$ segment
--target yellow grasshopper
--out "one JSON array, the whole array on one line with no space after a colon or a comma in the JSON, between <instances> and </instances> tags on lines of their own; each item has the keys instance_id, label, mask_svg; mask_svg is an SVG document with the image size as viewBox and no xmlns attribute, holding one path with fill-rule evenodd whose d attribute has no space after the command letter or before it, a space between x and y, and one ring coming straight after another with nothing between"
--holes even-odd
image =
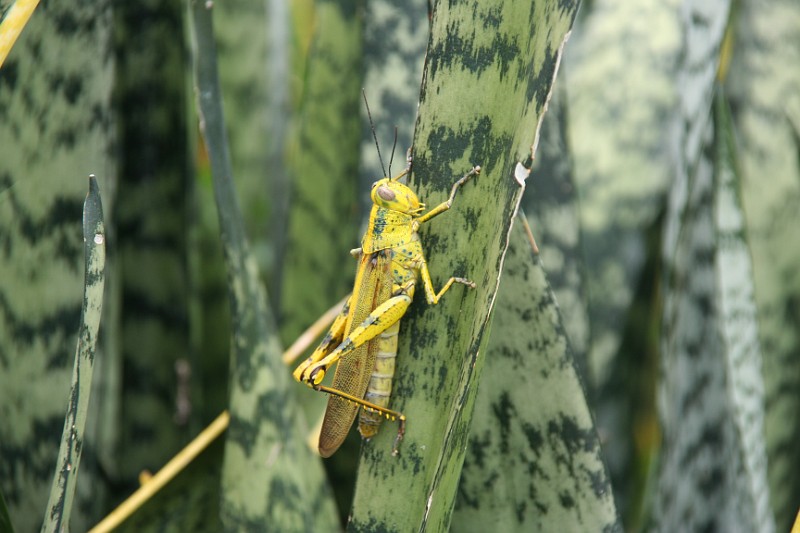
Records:
<instances>
[{"instance_id":1,"label":"yellow grasshopper","mask_svg":"<svg viewBox=\"0 0 800 533\"><path fill-rule=\"evenodd\" d=\"M424 214L425 207L410 188L397 181L410 172L410 164L394 178L386 177L373 184L371 194L373 203L368 226L360 247L350 252L359 262L352 294L319 346L293 373L294 378L316 390L330 394L317 449L322 457L329 457L340 447L350 429L358 410L362 409L358 431L366 440L376 434L382 417L400 422L392 454L397 455L397 447L404 434L406 417L402 413L388 408L394 372L399 322L412 300L417 282L421 279L427 302L434 305L455 282L474 288L476 284L464 278L451 277L438 293L434 290L417 231L420 225L450 208L458 188L481 170L478 165L454 184L448 200ZM329 368L337 363L332 387L321 385L322 381Z\"/></svg>"}]
</instances>

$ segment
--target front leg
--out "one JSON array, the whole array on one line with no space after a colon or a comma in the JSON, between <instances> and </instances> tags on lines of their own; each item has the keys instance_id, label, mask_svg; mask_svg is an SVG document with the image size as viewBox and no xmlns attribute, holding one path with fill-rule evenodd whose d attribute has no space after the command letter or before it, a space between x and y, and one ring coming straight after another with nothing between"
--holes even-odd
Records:
<instances>
[{"instance_id":1,"label":"front leg","mask_svg":"<svg viewBox=\"0 0 800 533\"><path fill-rule=\"evenodd\" d=\"M465 175L457 181L453 186L448 200L437 206L415 220L419 225L446 211L451 207L456 193L459 187L465 183L469 178L480 173L482 167L476 166Z\"/></svg>"},{"instance_id":2,"label":"front leg","mask_svg":"<svg viewBox=\"0 0 800 533\"><path fill-rule=\"evenodd\" d=\"M303 373L312 365L325 357L335 350L341 343L345 331L346 323L350 310L351 298L348 299L343 308L314 352L295 369L292 376L298 381L304 381L302 378Z\"/></svg>"},{"instance_id":3,"label":"front leg","mask_svg":"<svg viewBox=\"0 0 800 533\"><path fill-rule=\"evenodd\" d=\"M329 368L341 359L351 354L356 348L373 339L397 322L405 313L411 301L409 294L401 293L391 298L374 309L362 323L354 328L350 333L330 354L315 362L308 365L298 374L299 368L295 372L295 377L313 387L320 384Z\"/></svg>"}]
</instances>

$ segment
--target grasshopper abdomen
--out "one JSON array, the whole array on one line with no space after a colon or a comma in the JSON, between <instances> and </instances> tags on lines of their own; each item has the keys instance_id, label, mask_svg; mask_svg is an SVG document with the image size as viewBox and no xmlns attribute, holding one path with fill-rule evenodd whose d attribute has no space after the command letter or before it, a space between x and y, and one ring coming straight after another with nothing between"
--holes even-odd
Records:
<instances>
[{"instance_id":1,"label":"grasshopper abdomen","mask_svg":"<svg viewBox=\"0 0 800 533\"><path fill-rule=\"evenodd\" d=\"M384 408L388 408L392 390L392 386L395 368L400 321L397 322L377 337L377 350L375 363L364 399L368 402ZM371 410L362 409L359 422L359 432L363 438L368 439L376 434L383 418L388 415Z\"/></svg>"}]
</instances>

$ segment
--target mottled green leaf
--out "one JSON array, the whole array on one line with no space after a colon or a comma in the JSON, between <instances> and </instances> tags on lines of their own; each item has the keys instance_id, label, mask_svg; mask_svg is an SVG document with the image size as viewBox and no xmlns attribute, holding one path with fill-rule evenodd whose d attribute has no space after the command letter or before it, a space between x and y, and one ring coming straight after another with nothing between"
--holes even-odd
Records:
<instances>
[{"instance_id":1,"label":"mottled green leaf","mask_svg":"<svg viewBox=\"0 0 800 533\"><path fill-rule=\"evenodd\" d=\"M731 442L733 429L725 393L726 373L713 313L715 234L713 215L713 160L704 150L712 142L711 101L720 48L729 10L728 0L710 2L687 1L682 12L683 53L679 71L679 111L674 128L675 168L665 223L663 261L665 276L662 342L662 369L659 387L659 407L663 436L653 521L663 531L707 528L725 530L735 526L740 516L736 509L736 500L725 495L725 490L735 485L740 456Z\"/></svg>"},{"instance_id":2,"label":"mottled green leaf","mask_svg":"<svg viewBox=\"0 0 800 533\"><path fill-rule=\"evenodd\" d=\"M0 485L17 531L33 531L41 526L55 466L70 384L75 336L79 324L83 272L81 206L86 193L85 175L97 173L104 196L113 190L114 164L111 147L111 96L113 56L110 46L111 21L110 2L69 1L40 4L0 70L0 291ZM72 530L84 530L99 514L109 491L106 480L97 476L94 452L97 443L91 424L87 424L83 465L71 521Z\"/></svg>"},{"instance_id":3,"label":"mottled green leaf","mask_svg":"<svg viewBox=\"0 0 800 533\"><path fill-rule=\"evenodd\" d=\"M730 97L738 144L737 156L741 164L742 198L752 256L761 347L764 351L764 379L767 399L766 430L770 492L778 532L789 529L800 505L800 426L800 319L800 256L796 244L800 219L800 67L800 4L794 0L781 0L768 2L738 2L735 17L733 56L726 85Z\"/></svg>"},{"instance_id":4,"label":"mottled green leaf","mask_svg":"<svg viewBox=\"0 0 800 533\"><path fill-rule=\"evenodd\" d=\"M540 253L539 258L562 314L562 318L574 360L579 373L584 381L588 378L587 355L590 330L585 285L586 268L582 268L582 240L578 200L573 175L573 166L568 139L568 113L564 77L556 86L542 125L538 149L522 202L522 206L529 222Z\"/></svg>"},{"instance_id":5,"label":"mottled green leaf","mask_svg":"<svg viewBox=\"0 0 800 533\"><path fill-rule=\"evenodd\" d=\"M738 170L733 126L725 93L720 88L715 95L714 188L714 217L716 237L715 279L716 305L719 332L726 364L729 399L738 450L742 457L743 468L738 473L742 486L739 505L753 520L758 531L772 531L775 527L770 501L770 492L767 482L767 461L764 426L765 412L765 394L762 373L762 356L754 295L755 291L751 257L746 237L745 218L740 194L741 182Z\"/></svg>"},{"instance_id":6,"label":"mottled green leaf","mask_svg":"<svg viewBox=\"0 0 800 533\"><path fill-rule=\"evenodd\" d=\"M361 87L361 22L357 14L356 0L321 0L316 4L314 32L307 62L301 110L297 125L297 132L291 142L289 159L290 185L290 207L283 259L283 274L280 296L280 318L282 339L288 344L322 313L349 292L354 262L348 251L357 246L358 239L355 212L357 199L360 91Z\"/></svg>"},{"instance_id":7,"label":"mottled green leaf","mask_svg":"<svg viewBox=\"0 0 800 533\"><path fill-rule=\"evenodd\" d=\"M679 7L682 0L596 0L584 3L566 53L562 83L567 92L568 146L574 161L574 176L580 219L582 261L564 261L565 275L578 269L584 274L590 324L586 324L586 387L604 444L603 451L614 484L619 511L626 519L636 517L648 462L656 438L638 439L651 445L645 449L636 443L636 436L646 433L636 426L641 420L654 429L652 382L639 369L655 367L654 355L649 358L628 332L644 339L652 329L644 327L636 292L656 284L647 281L647 264L655 264L650 236L661 231L657 228L670 178L670 129L664 126L674 117L677 93L675 70L680 47ZM581 339L574 335L570 325L576 310L573 297L565 301L559 291L559 279L552 276L552 257L542 241L542 260L557 296L577 359L581 359ZM528 216L539 216L538 210L527 209ZM538 242L540 229L533 223L533 230Z\"/></svg>"},{"instance_id":8,"label":"mottled green leaf","mask_svg":"<svg viewBox=\"0 0 800 533\"><path fill-rule=\"evenodd\" d=\"M201 376L201 362L189 348L187 238L186 221L189 183L186 68L189 64L183 39L183 10L180 3L150 0L142 2L127 2L115 7L116 70L115 99L119 106L116 120L121 157L113 222L116 252L109 277L109 292L117 298L118 311L105 315L115 330L118 355L107 362L106 383L109 389L98 406L103 412L101 429L106 435L101 452L108 472L129 491L143 468L154 471L174 455L199 427L200 399L190 393L186 372ZM196 423L190 427L190 414Z\"/></svg>"},{"instance_id":9,"label":"mottled green leaf","mask_svg":"<svg viewBox=\"0 0 800 533\"><path fill-rule=\"evenodd\" d=\"M360 119L363 58L361 3L354 0L323 0L315 3L310 34L310 47L306 58L302 92L296 96L300 103L288 157L290 184L287 219L282 228L282 273L280 299L280 323L282 339L288 344L321 314L350 291L356 263L347 251L358 246L358 150L360 138ZM328 462L327 469L333 472L332 484L341 473L345 481L341 484L352 486L357 447L348 446ZM327 403L327 396L298 385L294 392L304 405L313 424L320 417ZM348 509L351 491L343 488L336 493L343 513Z\"/></svg>"},{"instance_id":10,"label":"mottled green leaf","mask_svg":"<svg viewBox=\"0 0 800 533\"><path fill-rule=\"evenodd\" d=\"M453 531L465 532L506 531L622 531L614 504L610 482L602 459L599 441L553 292L548 284L538 253L534 253L521 220L516 220L505 259L487 354L487 364L481 382L452 524Z\"/></svg>"},{"instance_id":11,"label":"mottled green leaf","mask_svg":"<svg viewBox=\"0 0 800 533\"><path fill-rule=\"evenodd\" d=\"M380 148L385 168L381 168L365 104L359 100L360 118L360 148L358 189L354 192L357 203L356 217L345 220L363 229L372 205L370 197L371 185L389 170L395 175L406 166L406 151L410 147L417 108L429 25L427 0L371 0L366 3L363 15L362 81ZM325 466L334 487L341 514L346 517L351 504L357 468L360 437L353 432L335 455L325 461ZM337 282L351 279L356 265L344 254L360 244L356 238L343 249L337 252L337 258L347 259L343 270L331 274L339 277ZM327 398L316 394L312 417L320 418ZM396 127L397 143L393 159L391 151ZM300 244L307 246L314 244L309 240ZM350 233L350 225L345 228Z\"/></svg>"},{"instance_id":12,"label":"mottled green leaf","mask_svg":"<svg viewBox=\"0 0 800 533\"><path fill-rule=\"evenodd\" d=\"M665 292L662 381L659 392L663 437L653 523L658 531L775 531L766 484L766 458L763 437L764 406L760 348L758 343L750 260L743 233L743 215L739 201L730 121L724 101L718 103L715 123L707 124L706 144L688 177L673 256L665 257L671 268ZM680 212L670 209L670 217Z\"/></svg>"},{"instance_id":13,"label":"mottled green leaf","mask_svg":"<svg viewBox=\"0 0 800 533\"><path fill-rule=\"evenodd\" d=\"M270 292L274 304L276 295L270 290L276 287L274 241L283 238L285 223L285 213L281 215L274 209L287 199L287 175L283 160L288 123L288 2L272 0L256 2L240 0L222 2L216 5L215 20L223 101L229 124L236 125L229 128L231 159L237 181L237 192L250 242L262 276L268 276Z\"/></svg>"},{"instance_id":14,"label":"mottled green leaf","mask_svg":"<svg viewBox=\"0 0 800 533\"><path fill-rule=\"evenodd\" d=\"M646 259L646 227L654 222L662 208L669 179L669 130L662 125L673 115L676 96L674 65L680 48L680 31L678 17L679 0L595 0L584 7L565 55L565 84L568 97L569 144L574 160L575 183L578 191L591 323L591 341L588 354L589 390L603 390L609 380L622 337L624 320ZM598 422L614 429L610 438L617 438L618 416L612 409L608 418L604 412Z\"/></svg>"},{"instance_id":15,"label":"mottled green leaf","mask_svg":"<svg viewBox=\"0 0 800 533\"><path fill-rule=\"evenodd\" d=\"M681 11L681 28L683 39L681 46L681 62L677 73L678 99L677 115L670 140L675 151L673 155L675 171L670 192L669 205L664 234L664 256L669 259L673 254L681 231L682 213L686 210L695 172L702 172L702 150L705 146L703 137L708 134L711 117L711 105L714 81L718 70L720 50L730 11L730 0L686 0ZM665 266L668 274L670 265L668 260Z\"/></svg>"},{"instance_id":16,"label":"mottled green leaf","mask_svg":"<svg viewBox=\"0 0 800 533\"><path fill-rule=\"evenodd\" d=\"M477 290L454 287L435 308L418 299L402 322L393 406L408 415L407 431L398 457L391 457L393 431L387 428L364 446L350 525L350 531L442 531L448 529L468 437L472 408L483 364L490 317L512 220L520 200L544 106L549 97L566 36L578 7L575 3L537 2L473 2L456 4L438 3L435 7L414 144L414 175L410 181L422 200L431 208L444 200L454 181L477 163L484 171L460 190L450 211L424 226L421 236L436 287L451 275L467 276L477 282Z\"/></svg>"},{"instance_id":17,"label":"mottled green leaf","mask_svg":"<svg viewBox=\"0 0 800 533\"><path fill-rule=\"evenodd\" d=\"M106 237L100 193L95 176L89 176L89 192L84 203L83 217L84 267L84 290L77 344L72 375L72 381L67 403L67 409L54 477L42 527L43 532L60 532L68 527L72 510L84 439L84 430L87 420L97 339L103 303L105 275Z\"/></svg>"},{"instance_id":18,"label":"mottled green leaf","mask_svg":"<svg viewBox=\"0 0 800 533\"><path fill-rule=\"evenodd\" d=\"M224 255L227 267L233 336L231 345L230 414L231 418L226 440L222 475L221 518L225 531L268 529L278 531L332 530L338 521L320 463L305 444L306 425L296 404L291 401L291 379L282 362L280 344L255 262L250 253L233 183L216 63L216 51L211 13L213 3L190 2L195 60L195 77L204 137L210 158Z\"/></svg>"}]
</instances>

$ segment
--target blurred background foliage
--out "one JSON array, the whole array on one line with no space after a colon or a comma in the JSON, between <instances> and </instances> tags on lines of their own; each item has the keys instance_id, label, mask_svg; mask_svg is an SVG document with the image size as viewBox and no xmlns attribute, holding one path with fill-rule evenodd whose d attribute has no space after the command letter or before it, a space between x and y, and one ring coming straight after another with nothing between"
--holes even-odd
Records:
<instances>
[{"instance_id":1,"label":"blurred background foliage","mask_svg":"<svg viewBox=\"0 0 800 533\"><path fill-rule=\"evenodd\" d=\"M563 3L565 26L573 25L521 205L535 241L513 233L496 304L495 334L481 349L487 362L461 479L451 504L453 531L504 523L508 529L552 531L569 522L577 530L788 531L800 505L800 254L800 4L794 0L587 0ZM89 417L71 525L73 531L87 530L137 488L142 471L155 472L239 395L229 376L242 371L230 357L236 314L227 286L211 163L202 136L208 117L198 113L192 71L199 42L212 36L193 32L189 6L179 0L127 2L65 0L40 4L0 69L0 471L0 531L10 521L18 532L37 530L44 515L66 408L83 281L80 214L88 173L99 176L107 237L106 291ZM397 129L396 170L412 140L435 4L425 0L233 0L213 3L216 55L231 165L250 256L266 289L265 313L257 321L271 337L266 352L278 352L349 290L354 265L347 252L357 244L369 205L366 190L382 172L359 92L365 87L385 161ZM231 450L221 438L122 526L130 530L218 531L237 497ZM319 503L284 490L311 514L335 501L343 524L350 511L360 443L353 435L326 466L328 483L319 482ZM312 426L324 402L297 384L286 398ZM545 18L531 20L528 31L541 40L558 26ZM473 21L476 33L496 23L497 13ZM242 421L232 436L241 444L252 435ZM487 108L508 96L486 91ZM4 19L17 2L0 1ZM499 55L474 60L504 64ZM288 486L271 480L272 495ZM285 513L278 503L264 513Z\"/></svg>"}]
</instances>

